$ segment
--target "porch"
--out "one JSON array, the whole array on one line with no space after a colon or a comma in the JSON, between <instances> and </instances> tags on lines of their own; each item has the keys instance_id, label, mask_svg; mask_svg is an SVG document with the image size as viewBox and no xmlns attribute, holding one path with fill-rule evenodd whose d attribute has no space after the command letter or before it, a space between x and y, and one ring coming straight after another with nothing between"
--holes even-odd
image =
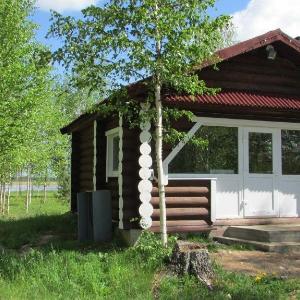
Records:
<instances>
[{"instance_id":1,"label":"porch","mask_svg":"<svg viewBox=\"0 0 300 300\"><path fill-rule=\"evenodd\" d=\"M209 215L211 224L215 225L226 224L230 225L237 224L242 225L267 224L277 221L287 223L293 220L298 223L300 212L300 125L296 123L213 118L198 117L188 133L188 139L180 143L169 153L164 162L165 176L165 183L174 186L178 183L196 181L201 185L201 181L210 182ZM190 141L195 138L203 140L204 145L195 147Z\"/></svg>"}]
</instances>

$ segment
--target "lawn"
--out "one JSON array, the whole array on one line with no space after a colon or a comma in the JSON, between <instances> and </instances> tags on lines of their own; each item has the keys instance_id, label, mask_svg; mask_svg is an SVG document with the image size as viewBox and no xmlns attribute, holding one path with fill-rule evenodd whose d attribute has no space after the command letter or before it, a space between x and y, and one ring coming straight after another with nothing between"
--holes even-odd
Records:
<instances>
[{"instance_id":1,"label":"lawn","mask_svg":"<svg viewBox=\"0 0 300 300\"><path fill-rule=\"evenodd\" d=\"M265 277L259 280L254 277L227 272L218 266L215 266L216 277L214 291L209 291L193 277L178 278L170 275L165 275L165 258L170 251L161 249L158 240L151 235L145 235L139 247L126 248L116 241L108 245L80 244L76 241L76 218L68 213L68 205L51 194L46 203L42 203L38 197L34 197L28 215L24 210L24 204L22 200L12 199L11 217L0 217L0 299L128 299L274 299L300 299L300 284L298 280L286 280L269 277ZM211 251L217 250L212 247Z\"/></svg>"}]
</instances>

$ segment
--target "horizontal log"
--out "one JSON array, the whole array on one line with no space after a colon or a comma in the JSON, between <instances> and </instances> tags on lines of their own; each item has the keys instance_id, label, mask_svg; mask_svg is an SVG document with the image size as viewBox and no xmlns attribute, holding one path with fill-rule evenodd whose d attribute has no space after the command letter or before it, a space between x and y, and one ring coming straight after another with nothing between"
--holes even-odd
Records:
<instances>
[{"instance_id":1,"label":"horizontal log","mask_svg":"<svg viewBox=\"0 0 300 300\"><path fill-rule=\"evenodd\" d=\"M87 178L88 179L93 178L93 168L89 168L88 166L85 166L80 168L80 173L78 174L81 179Z\"/></svg>"},{"instance_id":2,"label":"horizontal log","mask_svg":"<svg viewBox=\"0 0 300 300\"><path fill-rule=\"evenodd\" d=\"M84 164L82 165L88 164L93 165L93 156L85 156L80 159L80 164Z\"/></svg>"},{"instance_id":3,"label":"horizontal log","mask_svg":"<svg viewBox=\"0 0 300 300\"><path fill-rule=\"evenodd\" d=\"M215 79L213 80L206 80L207 86L213 87L217 87L229 89L242 90L251 90L252 92L256 91L257 92L271 92L274 94L278 93L280 94L295 95L299 95L300 93L300 88L294 88L277 85L267 85L259 84L255 82L247 82L229 81L231 80L226 81L221 79Z\"/></svg>"},{"instance_id":4,"label":"horizontal log","mask_svg":"<svg viewBox=\"0 0 300 300\"><path fill-rule=\"evenodd\" d=\"M167 232L172 233L192 232L208 232L214 229L212 226L211 226L205 225L207 226L173 226L167 227ZM160 228L158 227L152 227L151 226L150 231L157 233L160 232Z\"/></svg>"},{"instance_id":5,"label":"horizontal log","mask_svg":"<svg viewBox=\"0 0 300 300\"><path fill-rule=\"evenodd\" d=\"M82 136L80 142L81 142L80 145L81 146L88 144L93 144L94 139L94 135L93 134L89 135L89 134L86 136Z\"/></svg>"},{"instance_id":6,"label":"horizontal log","mask_svg":"<svg viewBox=\"0 0 300 300\"><path fill-rule=\"evenodd\" d=\"M205 220L167 220L167 227L178 226L205 226L210 225L210 222ZM160 221L153 221L152 223L152 227L160 227Z\"/></svg>"},{"instance_id":7,"label":"horizontal log","mask_svg":"<svg viewBox=\"0 0 300 300\"><path fill-rule=\"evenodd\" d=\"M226 61L226 64L230 63L234 63L238 65L247 65L249 66L254 65L258 67L266 69L270 68L270 64L272 64L272 67L279 67L285 70L287 69L290 70L294 69L295 71L296 67L292 62L282 58L278 57L275 62L271 62L267 60L264 58L258 56L254 56L250 54L251 55L243 55L237 56L235 57L231 60Z\"/></svg>"},{"instance_id":8,"label":"horizontal log","mask_svg":"<svg viewBox=\"0 0 300 300\"><path fill-rule=\"evenodd\" d=\"M80 156L81 158L85 156L89 156L93 157L94 155L94 148L92 144L91 146L90 146L83 148L80 149Z\"/></svg>"},{"instance_id":9,"label":"horizontal log","mask_svg":"<svg viewBox=\"0 0 300 300\"><path fill-rule=\"evenodd\" d=\"M278 84L283 86L292 87L298 87L299 83L299 78L294 79L290 77L286 77L286 78L281 76L281 73L276 76L274 75L272 76L263 74L258 71L254 73L248 72L248 73L238 70L234 70L236 71L226 72L222 72L221 70L221 80L237 82L250 82L261 83L262 85L266 84L267 85ZM211 72L207 72L205 75L205 79L210 80L214 80L216 77L216 73L217 72L213 71Z\"/></svg>"},{"instance_id":10,"label":"horizontal log","mask_svg":"<svg viewBox=\"0 0 300 300\"><path fill-rule=\"evenodd\" d=\"M166 193L168 196L175 195L189 196L190 195L205 195L209 193L209 191L208 187L189 187L191 186L185 187L179 186L175 187L167 186L165 188ZM153 196L157 196L158 194L158 189L157 187L153 187L152 194Z\"/></svg>"},{"instance_id":11,"label":"horizontal log","mask_svg":"<svg viewBox=\"0 0 300 300\"><path fill-rule=\"evenodd\" d=\"M229 73L238 71L239 72L246 72L254 74L260 73L258 74L268 76L273 76L277 77L279 73L278 74L278 69L274 68L259 68L257 65L253 64L248 65L244 64L237 64L236 62L230 63L229 64L229 60L227 63L222 65L219 72L218 72L217 76L221 77L223 76L219 76L224 72L228 72ZM296 79L300 77L300 72L297 70L293 69L289 69L285 68L284 73L287 78ZM203 72L204 76L205 76L206 72ZM211 71L215 73L217 72L213 71Z\"/></svg>"},{"instance_id":12,"label":"horizontal log","mask_svg":"<svg viewBox=\"0 0 300 300\"><path fill-rule=\"evenodd\" d=\"M191 206L209 206L209 201L207 197L166 197L166 205L169 206L186 206L184 207ZM151 202L152 205L154 206L158 206L159 204L159 197L152 197Z\"/></svg>"},{"instance_id":13,"label":"horizontal log","mask_svg":"<svg viewBox=\"0 0 300 300\"><path fill-rule=\"evenodd\" d=\"M92 184L93 183L92 178L93 177L89 178L85 178L79 177L79 179L78 180L80 185L88 184Z\"/></svg>"},{"instance_id":14,"label":"horizontal log","mask_svg":"<svg viewBox=\"0 0 300 300\"><path fill-rule=\"evenodd\" d=\"M209 216L209 210L205 208L167 208L166 212L167 218L170 217L181 217L186 216L184 217L190 216L205 217ZM152 217L155 218L159 217L160 215L160 209L154 209L154 211Z\"/></svg>"}]
</instances>

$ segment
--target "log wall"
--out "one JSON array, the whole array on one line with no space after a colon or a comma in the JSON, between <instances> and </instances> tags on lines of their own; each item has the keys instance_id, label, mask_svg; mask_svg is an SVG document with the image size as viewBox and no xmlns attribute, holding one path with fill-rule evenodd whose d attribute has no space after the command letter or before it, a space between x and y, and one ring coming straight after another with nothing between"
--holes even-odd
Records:
<instances>
[{"instance_id":1,"label":"log wall","mask_svg":"<svg viewBox=\"0 0 300 300\"><path fill-rule=\"evenodd\" d=\"M94 149L93 145L94 133L93 122L83 128L77 131L72 133L72 143L71 166L71 211L76 213L77 209L77 193L82 192L89 191L93 191L93 163Z\"/></svg>"},{"instance_id":2,"label":"log wall","mask_svg":"<svg viewBox=\"0 0 300 300\"><path fill-rule=\"evenodd\" d=\"M291 61L285 58L279 56L274 60L267 59L267 53L264 47L262 49L258 49L249 53L243 54L235 57L227 61L221 62L218 66L219 70L217 71L210 67L202 70L200 73L200 77L206 82L208 86L234 90L243 90L262 93L272 93L281 95L285 94L290 95L300 95L300 68L292 63Z\"/></svg>"},{"instance_id":3,"label":"log wall","mask_svg":"<svg viewBox=\"0 0 300 300\"><path fill-rule=\"evenodd\" d=\"M211 196L210 180L169 180L169 184L166 188L166 196L167 232L202 232L211 230L211 208L210 204ZM160 217L158 188L154 186L152 193L152 198L151 203L154 207L154 211L152 216L153 224L151 228L153 232L160 232L160 226L159 215Z\"/></svg>"}]
</instances>

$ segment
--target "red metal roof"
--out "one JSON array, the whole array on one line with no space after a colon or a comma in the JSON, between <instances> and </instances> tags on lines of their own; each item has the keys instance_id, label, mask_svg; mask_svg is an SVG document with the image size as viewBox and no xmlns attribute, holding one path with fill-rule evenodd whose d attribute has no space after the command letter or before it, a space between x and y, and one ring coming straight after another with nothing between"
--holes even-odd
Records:
<instances>
[{"instance_id":1,"label":"red metal roof","mask_svg":"<svg viewBox=\"0 0 300 300\"><path fill-rule=\"evenodd\" d=\"M279 29L271 31L264 34L229 47L221 50L218 53L219 57L224 60L243 53L256 49L274 42L279 41L287 45L292 48L298 52L300 52L300 42L297 40L289 36L283 32Z\"/></svg>"},{"instance_id":2,"label":"red metal roof","mask_svg":"<svg viewBox=\"0 0 300 300\"><path fill-rule=\"evenodd\" d=\"M221 61L227 60L238 55L240 55L276 42L280 42L285 45L289 48L294 50L298 55L300 52L300 41L293 38L281 31L281 29L275 29L277 30L270 31L266 33L248 40L241 42L229 47L220 50L215 54L219 57ZM214 62L208 62L201 65L200 69L214 64Z\"/></svg>"},{"instance_id":3,"label":"red metal roof","mask_svg":"<svg viewBox=\"0 0 300 300\"><path fill-rule=\"evenodd\" d=\"M193 104L211 105L224 106L245 107L266 108L290 110L296 110L300 111L300 96L282 96L264 95L251 92L224 91L216 95L208 96L210 95L199 95L195 96L179 95L170 95L166 96L165 101L168 103L176 104L180 103L192 105Z\"/></svg>"}]
</instances>

